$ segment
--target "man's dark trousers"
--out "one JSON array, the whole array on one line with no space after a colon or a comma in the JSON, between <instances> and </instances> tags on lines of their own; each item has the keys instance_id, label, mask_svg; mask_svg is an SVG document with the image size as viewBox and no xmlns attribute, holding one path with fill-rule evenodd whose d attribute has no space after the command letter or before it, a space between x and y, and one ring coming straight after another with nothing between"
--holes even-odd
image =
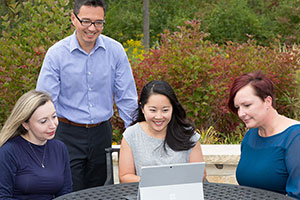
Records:
<instances>
[{"instance_id":1,"label":"man's dark trousers","mask_svg":"<svg viewBox=\"0 0 300 200\"><path fill-rule=\"evenodd\" d=\"M70 163L72 176L73 186L73 191L76 191L84 189L103 185L106 179L106 159L105 148L111 147L112 141L112 127L110 121L108 120L95 127L88 128L84 127L80 127L59 121L59 125L57 129L55 138L61 140L66 145L69 152L70 158Z\"/></svg>"}]
</instances>

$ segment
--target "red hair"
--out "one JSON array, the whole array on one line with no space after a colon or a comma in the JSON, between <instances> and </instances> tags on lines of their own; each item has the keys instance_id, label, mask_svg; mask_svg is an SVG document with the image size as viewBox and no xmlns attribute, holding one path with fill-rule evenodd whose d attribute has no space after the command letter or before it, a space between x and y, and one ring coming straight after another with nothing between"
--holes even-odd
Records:
<instances>
[{"instance_id":1,"label":"red hair","mask_svg":"<svg viewBox=\"0 0 300 200\"><path fill-rule=\"evenodd\" d=\"M273 85L272 81L263 75L261 71L256 71L256 72L244 74L236 78L233 83L230 90L228 105L229 109L236 114L237 114L237 109L234 104L234 99L238 91L242 88L249 84L252 86L257 96L263 100L264 101L266 97L270 96L272 99L272 107L275 108L275 95L273 91Z\"/></svg>"}]
</instances>

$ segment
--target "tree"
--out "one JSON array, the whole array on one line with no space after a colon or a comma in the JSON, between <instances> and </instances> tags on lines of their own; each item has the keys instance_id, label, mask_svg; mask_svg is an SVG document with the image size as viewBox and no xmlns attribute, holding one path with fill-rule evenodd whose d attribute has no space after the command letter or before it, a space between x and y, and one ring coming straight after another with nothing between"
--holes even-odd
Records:
<instances>
[{"instance_id":1,"label":"tree","mask_svg":"<svg viewBox=\"0 0 300 200\"><path fill-rule=\"evenodd\" d=\"M150 36L149 29L149 0L143 0L143 43L145 50L148 50L150 41L149 40L149 34Z\"/></svg>"}]
</instances>

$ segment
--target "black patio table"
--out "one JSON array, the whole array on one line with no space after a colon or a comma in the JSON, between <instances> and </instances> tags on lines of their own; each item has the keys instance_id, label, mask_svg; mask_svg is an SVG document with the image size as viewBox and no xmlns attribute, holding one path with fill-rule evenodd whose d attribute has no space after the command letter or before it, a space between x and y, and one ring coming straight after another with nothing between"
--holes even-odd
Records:
<instances>
[{"instance_id":1,"label":"black patio table","mask_svg":"<svg viewBox=\"0 0 300 200\"><path fill-rule=\"evenodd\" d=\"M249 200L247 199L256 200L276 200L295 199L290 197L274 192L253 188L230 184L212 183L203 183L204 199L207 200ZM138 183L128 183L124 184L119 184L109 185L91 188L71 193L55 198L55 200L110 200L131 200L136 199L138 188Z\"/></svg>"}]
</instances>

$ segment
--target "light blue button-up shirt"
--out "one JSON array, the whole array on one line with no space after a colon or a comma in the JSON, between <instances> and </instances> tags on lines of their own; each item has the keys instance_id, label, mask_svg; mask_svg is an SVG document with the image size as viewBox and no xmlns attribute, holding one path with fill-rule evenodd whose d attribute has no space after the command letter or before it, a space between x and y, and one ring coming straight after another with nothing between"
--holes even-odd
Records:
<instances>
[{"instance_id":1,"label":"light blue button-up shirt","mask_svg":"<svg viewBox=\"0 0 300 200\"><path fill-rule=\"evenodd\" d=\"M100 35L97 39L95 45L90 54L86 53L80 46L76 37L76 30L73 35L69 36L50 47L45 57L37 83L36 90L45 91L51 94L53 100L57 111L57 115L77 123L88 124L95 124L110 119L113 115L113 109L114 99L118 108L120 116L123 120L126 127L132 122L132 113L137 107L137 92L131 68L125 51L122 45L118 42L104 35Z\"/></svg>"}]
</instances>

